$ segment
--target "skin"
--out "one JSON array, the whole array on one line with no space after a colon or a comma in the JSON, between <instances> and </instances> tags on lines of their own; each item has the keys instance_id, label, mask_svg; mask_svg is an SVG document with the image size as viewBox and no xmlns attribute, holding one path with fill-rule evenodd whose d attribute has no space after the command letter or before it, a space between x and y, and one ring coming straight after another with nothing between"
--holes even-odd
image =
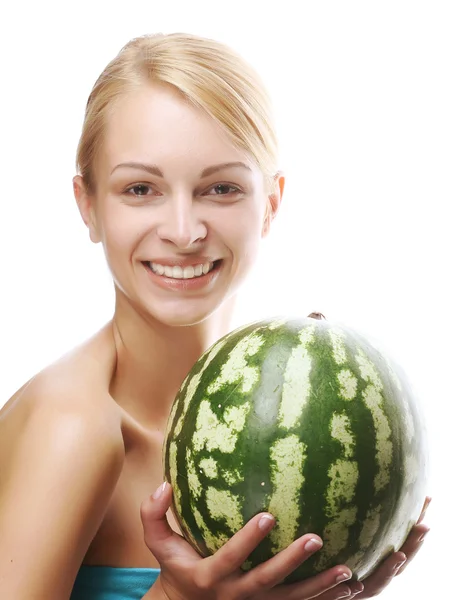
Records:
<instances>
[{"instance_id":1,"label":"skin","mask_svg":"<svg viewBox=\"0 0 453 600\"><path fill-rule=\"evenodd\" d=\"M93 243L102 243L115 286L114 318L86 342L37 375L12 397L0 412L0 469L6 482L0 494L0 582L9 598L68 598L80 564L126 567L162 567L162 573L145 598L173 600L308 599L331 600L351 591L366 599L380 592L396 574L394 566L406 556L409 563L420 547L419 536L428 529L422 523L415 526L404 547L392 556L364 583L337 583L338 575L352 576L348 568L340 565L298 585L283 586L279 582L314 551L305 549L306 541L320 537L308 533L271 560L245 575L238 567L274 524L271 514L264 520L266 528L259 528L259 514L212 557L201 559L184 540L169 510L172 492L168 484L158 498L148 494L162 483L161 450L165 426L174 396L191 366L210 345L229 330L236 294L256 259L261 244L281 203L285 178L279 173L273 190L265 190L261 172L246 153L234 147L220 127L205 114L186 103L169 87L147 85L120 99L107 126L103 147L95 164L96 194L89 194L80 175L73 179L76 201ZM152 279L143 261L181 261L199 264L202 257L222 261L213 282L200 290L164 289ZM137 168L115 168L120 162L158 164L163 178ZM214 164L243 161L247 168L228 167L201 179L200 172ZM50 542L44 549L39 542L41 528ZM30 488L33 492L34 519L29 509Z\"/></svg>"}]
</instances>

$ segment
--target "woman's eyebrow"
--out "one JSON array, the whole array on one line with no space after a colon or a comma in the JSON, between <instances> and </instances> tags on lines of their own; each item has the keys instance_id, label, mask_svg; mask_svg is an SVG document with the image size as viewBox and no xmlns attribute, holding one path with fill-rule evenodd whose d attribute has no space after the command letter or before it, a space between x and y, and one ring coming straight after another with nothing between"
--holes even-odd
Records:
<instances>
[{"instance_id":1,"label":"woman's eyebrow","mask_svg":"<svg viewBox=\"0 0 453 600\"><path fill-rule=\"evenodd\" d=\"M201 178L206 177L220 170L227 168L237 167L244 168L251 171L250 167L244 163L239 161L234 162L230 162L222 163L208 167L201 172L200 176Z\"/></svg>"},{"instance_id":2,"label":"woman's eyebrow","mask_svg":"<svg viewBox=\"0 0 453 600\"><path fill-rule=\"evenodd\" d=\"M120 168L132 168L142 170L159 177L165 177L162 171L156 164L148 164L137 162L125 162L117 165L112 169L111 174L116 170ZM236 167L244 168L251 171L251 168L243 162L238 161L234 162L230 162L222 163L205 168L201 173L200 176L202 178L206 177L222 169Z\"/></svg>"}]
</instances>

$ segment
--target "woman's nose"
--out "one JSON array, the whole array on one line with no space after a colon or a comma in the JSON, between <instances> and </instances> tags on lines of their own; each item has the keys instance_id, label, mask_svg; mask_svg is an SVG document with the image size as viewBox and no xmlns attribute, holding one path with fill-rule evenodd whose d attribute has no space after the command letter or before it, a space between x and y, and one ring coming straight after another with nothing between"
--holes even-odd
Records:
<instances>
[{"instance_id":1,"label":"woman's nose","mask_svg":"<svg viewBox=\"0 0 453 600\"><path fill-rule=\"evenodd\" d=\"M163 213L161 222L157 230L158 235L162 240L171 242L179 248L184 249L188 248L196 242L203 240L207 234L207 227L201 218L192 198L183 197L178 199L174 198L167 203L165 207L166 209Z\"/></svg>"}]
</instances>

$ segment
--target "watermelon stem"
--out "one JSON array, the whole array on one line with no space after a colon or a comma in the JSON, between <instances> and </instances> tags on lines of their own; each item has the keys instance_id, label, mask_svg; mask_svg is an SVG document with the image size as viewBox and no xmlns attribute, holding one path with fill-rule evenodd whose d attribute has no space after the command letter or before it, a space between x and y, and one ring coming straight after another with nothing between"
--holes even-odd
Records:
<instances>
[{"instance_id":1,"label":"watermelon stem","mask_svg":"<svg viewBox=\"0 0 453 600\"><path fill-rule=\"evenodd\" d=\"M308 318L311 318L319 320L326 320L326 318L322 313L318 312L313 312L308 315Z\"/></svg>"}]
</instances>

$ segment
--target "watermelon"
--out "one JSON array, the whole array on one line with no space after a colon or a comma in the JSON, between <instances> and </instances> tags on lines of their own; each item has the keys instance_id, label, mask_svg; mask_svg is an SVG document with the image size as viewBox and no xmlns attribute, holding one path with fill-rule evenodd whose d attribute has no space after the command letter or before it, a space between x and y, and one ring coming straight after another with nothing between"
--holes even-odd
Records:
<instances>
[{"instance_id":1,"label":"watermelon","mask_svg":"<svg viewBox=\"0 0 453 600\"><path fill-rule=\"evenodd\" d=\"M268 511L275 516L277 522L270 534L260 543L242 567L247 570L270 558L304 533L316 533L324 540L323 548L306 561L287 578L287 582L299 581L337 564L347 564L358 580L367 577L388 554L400 548L419 515L425 498L427 477L427 443L420 407L403 371L364 336L346 326L325 321L318 312L306 318L275 317L243 326L223 337L201 356L184 381L174 401L168 421L163 451L164 473L174 492L172 509L186 539L203 557L214 553L259 512Z\"/></svg>"}]
</instances>

